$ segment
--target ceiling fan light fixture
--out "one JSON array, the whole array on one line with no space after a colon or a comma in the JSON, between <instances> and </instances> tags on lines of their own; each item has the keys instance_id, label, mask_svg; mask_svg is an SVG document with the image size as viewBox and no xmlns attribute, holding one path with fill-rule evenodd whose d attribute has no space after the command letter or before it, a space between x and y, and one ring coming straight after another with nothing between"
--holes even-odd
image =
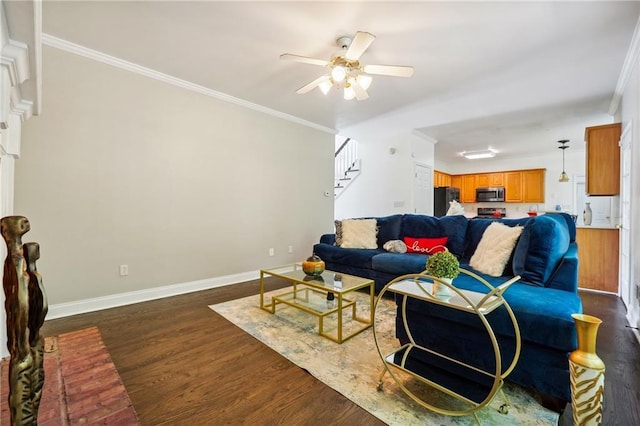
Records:
<instances>
[{"instance_id":1,"label":"ceiling fan light fixture","mask_svg":"<svg viewBox=\"0 0 640 426\"><path fill-rule=\"evenodd\" d=\"M340 66L336 66L332 69L331 74L331 76L334 81L338 83L343 81L347 77L347 73L344 67Z\"/></svg>"},{"instance_id":2,"label":"ceiling fan light fixture","mask_svg":"<svg viewBox=\"0 0 640 426\"><path fill-rule=\"evenodd\" d=\"M353 88L349 85L350 86L345 86L344 91L344 99L347 100L351 100L355 98L356 96L356 94Z\"/></svg>"},{"instance_id":3,"label":"ceiling fan light fixture","mask_svg":"<svg viewBox=\"0 0 640 426\"><path fill-rule=\"evenodd\" d=\"M357 83L365 90L367 90L370 86L372 82L372 77L367 75L362 75L362 74L357 77Z\"/></svg>"},{"instance_id":4,"label":"ceiling fan light fixture","mask_svg":"<svg viewBox=\"0 0 640 426\"><path fill-rule=\"evenodd\" d=\"M488 149L486 150L472 151L468 151L462 152L462 156L463 156L468 159L475 159L490 158L495 157L496 153L496 151L492 149Z\"/></svg>"},{"instance_id":5,"label":"ceiling fan light fixture","mask_svg":"<svg viewBox=\"0 0 640 426\"><path fill-rule=\"evenodd\" d=\"M333 84L330 80L327 80L319 84L319 88L325 96L326 95L327 95L331 88L332 88Z\"/></svg>"}]
</instances>

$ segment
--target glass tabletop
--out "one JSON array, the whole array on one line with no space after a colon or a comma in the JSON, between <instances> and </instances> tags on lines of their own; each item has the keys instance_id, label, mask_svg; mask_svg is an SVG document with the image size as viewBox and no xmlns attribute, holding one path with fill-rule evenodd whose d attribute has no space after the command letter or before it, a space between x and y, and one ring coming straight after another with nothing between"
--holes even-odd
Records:
<instances>
[{"instance_id":1,"label":"glass tabletop","mask_svg":"<svg viewBox=\"0 0 640 426\"><path fill-rule=\"evenodd\" d=\"M304 273L300 264L295 264L276 268L264 269L260 271L266 274L283 278L302 284L308 284L308 285L336 292L345 292L365 287L373 282L372 280L341 273L325 270L320 276L309 276Z\"/></svg>"}]
</instances>

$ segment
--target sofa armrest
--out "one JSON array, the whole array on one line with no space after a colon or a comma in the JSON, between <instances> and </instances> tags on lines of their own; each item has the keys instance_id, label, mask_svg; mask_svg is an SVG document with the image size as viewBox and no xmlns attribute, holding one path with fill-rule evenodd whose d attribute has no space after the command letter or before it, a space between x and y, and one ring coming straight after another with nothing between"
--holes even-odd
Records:
<instances>
[{"instance_id":1,"label":"sofa armrest","mask_svg":"<svg viewBox=\"0 0 640 426\"><path fill-rule=\"evenodd\" d=\"M335 243L335 234L324 234L320 237L320 241L318 242L332 245L336 244Z\"/></svg>"},{"instance_id":2,"label":"sofa armrest","mask_svg":"<svg viewBox=\"0 0 640 426\"><path fill-rule=\"evenodd\" d=\"M568 250L561 260L558 266L547 283L546 287L577 293L578 289L578 252L576 243L570 243Z\"/></svg>"}]
</instances>

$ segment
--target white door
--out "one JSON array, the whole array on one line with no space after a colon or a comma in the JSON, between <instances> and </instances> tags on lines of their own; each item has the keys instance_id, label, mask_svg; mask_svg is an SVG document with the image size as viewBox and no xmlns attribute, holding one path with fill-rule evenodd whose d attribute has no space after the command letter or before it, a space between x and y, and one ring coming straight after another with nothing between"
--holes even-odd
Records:
<instances>
[{"instance_id":1,"label":"white door","mask_svg":"<svg viewBox=\"0 0 640 426\"><path fill-rule=\"evenodd\" d=\"M433 215L433 169L425 164L415 163L414 194L414 212L417 214Z\"/></svg>"},{"instance_id":2,"label":"white door","mask_svg":"<svg viewBox=\"0 0 640 426\"><path fill-rule=\"evenodd\" d=\"M630 188L631 176L631 125L629 124L624 130L620 140L621 170L620 195L620 217L619 278L619 286L620 296L627 307L631 306L630 305L632 294L631 294L630 271L631 266L630 257L630 244L631 194Z\"/></svg>"}]
</instances>

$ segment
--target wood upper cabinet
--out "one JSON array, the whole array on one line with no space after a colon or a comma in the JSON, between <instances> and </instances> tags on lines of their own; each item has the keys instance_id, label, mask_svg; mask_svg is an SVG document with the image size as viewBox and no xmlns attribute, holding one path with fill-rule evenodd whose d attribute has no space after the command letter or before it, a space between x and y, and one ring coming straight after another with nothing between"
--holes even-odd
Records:
<instances>
[{"instance_id":1,"label":"wood upper cabinet","mask_svg":"<svg viewBox=\"0 0 640 426\"><path fill-rule=\"evenodd\" d=\"M489 173L489 186L504 186L504 173Z\"/></svg>"},{"instance_id":2,"label":"wood upper cabinet","mask_svg":"<svg viewBox=\"0 0 640 426\"><path fill-rule=\"evenodd\" d=\"M460 175L455 175L451 176L451 187L462 189L462 176Z\"/></svg>"},{"instance_id":3,"label":"wood upper cabinet","mask_svg":"<svg viewBox=\"0 0 640 426\"><path fill-rule=\"evenodd\" d=\"M460 203L475 203L476 188L481 187L505 187L505 202L515 202L520 203L524 202L541 203L545 202L545 169L533 169L513 171L458 175L451 176L451 186L461 188Z\"/></svg>"},{"instance_id":4,"label":"wood upper cabinet","mask_svg":"<svg viewBox=\"0 0 640 426\"><path fill-rule=\"evenodd\" d=\"M522 192L522 198L523 202L544 203L545 199L545 169L535 169L533 170L524 170L521 172Z\"/></svg>"},{"instance_id":5,"label":"wood upper cabinet","mask_svg":"<svg viewBox=\"0 0 640 426\"><path fill-rule=\"evenodd\" d=\"M460 197L460 203L474 203L475 201L476 177L476 175L462 175L462 181Z\"/></svg>"},{"instance_id":6,"label":"wood upper cabinet","mask_svg":"<svg viewBox=\"0 0 640 426\"><path fill-rule=\"evenodd\" d=\"M452 186L451 185L451 175L435 170L434 173L434 187Z\"/></svg>"},{"instance_id":7,"label":"wood upper cabinet","mask_svg":"<svg viewBox=\"0 0 640 426\"><path fill-rule=\"evenodd\" d=\"M576 240L578 247L579 264L578 279L578 286L581 288L598 290L616 293L618 292L618 275L619 233L618 229L577 228Z\"/></svg>"},{"instance_id":8,"label":"wood upper cabinet","mask_svg":"<svg viewBox=\"0 0 640 426\"><path fill-rule=\"evenodd\" d=\"M511 172L505 172L504 174L505 198L505 202L523 202L522 181L522 171L513 171Z\"/></svg>"},{"instance_id":9,"label":"wood upper cabinet","mask_svg":"<svg viewBox=\"0 0 640 426\"><path fill-rule=\"evenodd\" d=\"M620 191L620 158L619 141L621 133L621 123L615 123L615 124L587 127L585 131L586 151L586 194L592 196L605 196L618 195Z\"/></svg>"},{"instance_id":10,"label":"wood upper cabinet","mask_svg":"<svg viewBox=\"0 0 640 426\"><path fill-rule=\"evenodd\" d=\"M477 174L476 177L476 187L487 187L491 186L490 183L490 174L488 173L484 173L482 174Z\"/></svg>"},{"instance_id":11,"label":"wood upper cabinet","mask_svg":"<svg viewBox=\"0 0 640 426\"><path fill-rule=\"evenodd\" d=\"M501 172L497 172L493 173L484 173L476 175L476 187L497 187L504 186L503 173Z\"/></svg>"}]
</instances>

